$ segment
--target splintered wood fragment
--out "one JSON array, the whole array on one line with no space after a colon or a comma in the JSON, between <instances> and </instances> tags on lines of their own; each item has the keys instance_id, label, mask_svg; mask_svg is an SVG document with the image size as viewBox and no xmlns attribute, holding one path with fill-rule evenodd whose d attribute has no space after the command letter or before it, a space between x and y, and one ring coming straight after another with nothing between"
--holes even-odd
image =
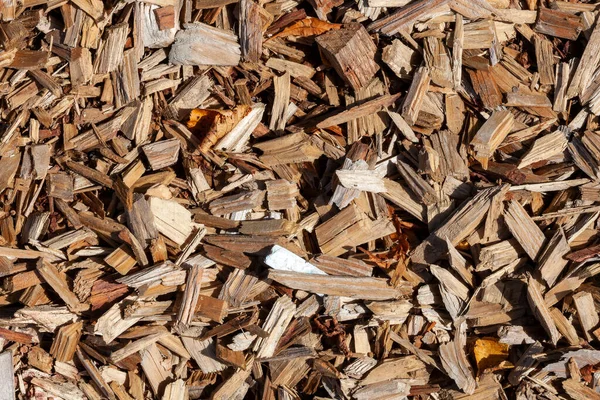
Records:
<instances>
[{"instance_id":1,"label":"splintered wood fragment","mask_svg":"<svg viewBox=\"0 0 600 400\"><path fill-rule=\"evenodd\" d=\"M240 329L244 329L250 325L256 322L256 315L252 316L247 315L243 316L238 316L233 318L222 324L218 325L205 333L198 339L205 340L214 337L220 338L228 335ZM233 348L234 346L229 345L228 347Z\"/></svg>"},{"instance_id":2,"label":"splintered wood fragment","mask_svg":"<svg viewBox=\"0 0 600 400\"><path fill-rule=\"evenodd\" d=\"M584 141L582 136L574 134L568 144L569 153L578 167L587 175L594 180L596 180L600 174L600 165L597 158L592 153Z\"/></svg>"},{"instance_id":3,"label":"splintered wood fragment","mask_svg":"<svg viewBox=\"0 0 600 400\"><path fill-rule=\"evenodd\" d=\"M51 261L54 261L65 258L59 258L52 254L34 250L17 249L8 247L0 247L0 256L17 258L24 259L34 259L43 258L47 259Z\"/></svg>"},{"instance_id":4,"label":"splintered wood fragment","mask_svg":"<svg viewBox=\"0 0 600 400\"><path fill-rule=\"evenodd\" d=\"M453 84L455 89L457 90L461 87L462 83L462 63L464 44L464 28L463 17L458 12L455 16L455 24L453 34L452 61L452 68Z\"/></svg>"},{"instance_id":5,"label":"splintered wood fragment","mask_svg":"<svg viewBox=\"0 0 600 400\"><path fill-rule=\"evenodd\" d=\"M76 351L77 357L79 361L83 366L86 371L94 383L105 397L111 400L116 400L115 394L112 390L109 385L102 376L99 370L96 366L91 360L83 351L80 345Z\"/></svg>"},{"instance_id":6,"label":"splintered wood fragment","mask_svg":"<svg viewBox=\"0 0 600 400\"><path fill-rule=\"evenodd\" d=\"M575 251L567 255L565 258L572 261L579 262L583 262L600 254L600 245L595 245L579 250Z\"/></svg>"},{"instance_id":7,"label":"splintered wood fragment","mask_svg":"<svg viewBox=\"0 0 600 400\"><path fill-rule=\"evenodd\" d=\"M449 88L453 87L453 75L450 63L450 57L448 53L448 47L442 42L441 38L430 36L424 37L424 57L426 65L429 67L429 73L432 83L442 87Z\"/></svg>"},{"instance_id":8,"label":"splintered wood fragment","mask_svg":"<svg viewBox=\"0 0 600 400\"><path fill-rule=\"evenodd\" d=\"M215 215L224 215L239 211L251 210L259 206L263 203L265 195L264 191L255 190L251 192L242 192L230 196L226 196L212 201L209 205L210 212Z\"/></svg>"},{"instance_id":9,"label":"splintered wood fragment","mask_svg":"<svg viewBox=\"0 0 600 400\"><path fill-rule=\"evenodd\" d=\"M534 38L536 60L538 65L538 70L540 78L540 83L546 85L550 85L554 84L554 59L552 42L538 35L537 34Z\"/></svg>"},{"instance_id":10,"label":"splintered wood fragment","mask_svg":"<svg viewBox=\"0 0 600 400\"><path fill-rule=\"evenodd\" d=\"M423 103L424 98L429 88L430 78L429 69L424 66L418 68L413 77L413 79L406 98L404 100L402 107L402 116L409 125L414 125L417 119Z\"/></svg>"},{"instance_id":11,"label":"splintered wood fragment","mask_svg":"<svg viewBox=\"0 0 600 400\"><path fill-rule=\"evenodd\" d=\"M247 61L258 62L262 52L263 38L261 15L261 9L258 4L251 0L242 0L240 4L239 33L242 57Z\"/></svg>"},{"instance_id":12,"label":"splintered wood fragment","mask_svg":"<svg viewBox=\"0 0 600 400\"><path fill-rule=\"evenodd\" d=\"M177 32L174 42L169 53L169 63L177 65L210 65L221 66L236 65L240 62L241 54L240 46L237 40L237 36L230 31L219 29L199 22L184 24L182 29Z\"/></svg>"},{"instance_id":13,"label":"splintered wood fragment","mask_svg":"<svg viewBox=\"0 0 600 400\"><path fill-rule=\"evenodd\" d=\"M567 379L562 381L562 386L566 393L572 398L576 400L600 400L600 395L593 389L589 387L583 383L578 381L574 379Z\"/></svg>"},{"instance_id":14,"label":"splintered wood fragment","mask_svg":"<svg viewBox=\"0 0 600 400\"><path fill-rule=\"evenodd\" d=\"M198 303L196 308L196 312L201 316L212 320L218 323L222 323L224 318L228 312L228 303L221 299L217 299L213 297L208 296L200 295L198 299Z\"/></svg>"},{"instance_id":15,"label":"splintered wood fragment","mask_svg":"<svg viewBox=\"0 0 600 400\"><path fill-rule=\"evenodd\" d=\"M81 321L75 323L63 326L59 329L50 349L50 353L57 361L64 362L70 362L72 361L78 346L80 338L82 334L83 323Z\"/></svg>"},{"instance_id":16,"label":"splintered wood fragment","mask_svg":"<svg viewBox=\"0 0 600 400\"><path fill-rule=\"evenodd\" d=\"M46 63L48 59L49 53L45 51L41 51L29 50L25 49L23 50L17 50L14 54L10 64L10 67L18 69L27 70L39 69L43 67Z\"/></svg>"},{"instance_id":17,"label":"splintered wood fragment","mask_svg":"<svg viewBox=\"0 0 600 400\"><path fill-rule=\"evenodd\" d=\"M51 374L54 363L53 357L40 347L36 346L37 347L32 348L28 354L28 361L31 366L49 374Z\"/></svg>"},{"instance_id":18,"label":"splintered wood fragment","mask_svg":"<svg viewBox=\"0 0 600 400\"><path fill-rule=\"evenodd\" d=\"M416 346L409 340L401 337L392 330L389 334L391 340L397 343L403 348L411 353L415 355L422 361L430 366L442 371L442 367L439 362L435 361L427 352L421 349Z\"/></svg>"},{"instance_id":19,"label":"splintered wood fragment","mask_svg":"<svg viewBox=\"0 0 600 400\"><path fill-rule=\"evenodd\" d=\"M124 52L122 64L118 67L116 71L111 74L113 80L120 83L119 85L115 86L114 97L115 95L115 103L117 107L122 107L137 99L140 95L140 80L139 76L135 49L131 49Z\"/></svg>"},{"instance_id":20,"label":"splintered wood fragment","mask_svg":"<svg viewBox=\"0 0 600 400\"><path fill-rule=\"evenodd\" d=\"M179 245L182 245L192 232L192 227L190 223L192 215L185 207L173 201L161 199L156 197L150 197L149 202L149 206L154 219L156 229L165 236Z\"/></svg>"},{"instance_id":21,"label":"splintered wood fragment","mask_svg":"<svg viewBox=\"0 0 600 400\"><path fill-rule=\"evenodd\" d=\"M449 131L441 131L430 136L431 145L433 149L440 157L439 170L440 174L448 180L448 176L464 181L469 176L469 170L465 159L458 150L459 146L459 136Z\"/></svg>"},{"instance_id":22,"label":"splintered wood fragment","mask_svg":"<svg viewBox=\"0 0 600 400\"><path fill-rule=\"evenodd\" d=\"M504 104L509 106L516 107L541 107L550 108L552 105L549 98L544 94L535 92L530 92L523 90L515 90L506 94L506 101Z\"/></svg>"},{"instance_id":23,"label":"splintered wood fragment","mask_svg":"<svg viewBox=\"0 0 600 400\"><path fill-rule=\"evenodd\" d=\"M133 194L133 202L131 208L126 211L127 222L130 229L133 234L143 247L147 247L148 243L152 240L158 238L158 232L154 222L154 218L151 212L149 203L142 194Z\"/></svg>"},{"instance_id":24,"label":"splintered wood fragment","mask_svg":"<svg viewBox=\"0 0 600 400\"><path fill-rule=\"evenodd\" d=\"M96 126L95 129L90 129L78 135L71 139L71 143L76 150L84 151L95 147L115 138L119 129L122 127L122 114L110 119Z\"/></svg>"},{"instance_id":25,"label":"splintered wood fragment","mask_svg":"<svg viewBox=\"0 0 600 400\"><path fill-rule=\"evenodd\" d=\"M527 282L527 297L529 305L535 317L540 323L550 338L550 341L555 345L561 336L557 329L550 312L545 302L541 291L543 286L533 277L529 274Z\"/></svg>"},{"instance_id":26,"label":"splintered wood fragment","mask_svg":"<svg viewBox=\"0 0 600 400\"><path fill-rule=\"evenodd\" d=\"M111 362L117 363L122 360L137 352L141 351L150 345L155 343L165 336L169 335L169 333L166 329L161 332L150 334L142 338L132 342L128 344L124 347L118 350L113 352L110 356Z\"/></svg>"},{"instance_id":27,"label":"splintered wood fragment","mask_svg":"<svg viewBox=\"0 0 600 400\"><path fill-rule=\"evenodd\" d=\"M437 194L431 185L424 179L405 162L399 159L397 161L397 168L403 178L408 186L415 195L419 201L426 205L434 205L438 200Z\"/></svg>"},{"instance_id":28,"label":"splintered wood fragment","mask_svg":"<svg viewBox=\"0 0 600 400\"><path fill-rule=\"evenodd\" d=\"M452 318L452 319L456 321L461 312L463 307L469 296L469 290L467 286L458 279L449 271L436 265L431 264L430 269L432 275L436 277L440 283L440 291L442 299L446 309Z\"/></svg>"},{"instance_id":29,"label":"splintered wood fragment","mask_svg":"<svg viewBox=\"0 0 600 400\"><path fill-rule=\"evenodd\" d=\"M492 115L483 125L472 139L471 144L475 153L475 157L481 164L484 169L487 169L489 157L491 158L498 146L502 143L513 127L514 121L513 114L509 111L495 111Z\"/></svg>"},{"instance_id":30,"label":"splintered wood fragment","mask_svg":"<svg viewBox=\"0 0 600 400\"><path fill-rule=\"evenodd\" d=\"M385 199L398 206L421 221L425 221L425 207L422 203L418 202L412 193L399 183L388 179L384 179L384 183L386 187L386 191L381 194Z\"/></svg>"},{"instance_id":31,"label":"splintered wood fragment","mask_svg":"<svg viewBox=\"0 0 600 400\"><path fill-rule=\"evenodd\" d=\"M327 255L319 255L311 260L311 264L327 274L331 275L364 276L371 276L373 271L373 267L357 259L344 259Z\"/></svg>"},{"instance_id":32,"label":"splintered wood fragment","mask_svg":"<svg viewBox=\"0 0 600 400\"><path fill-rule=\"evenodd\" d=\"M163 400L171 400L184 399L189 398L188 387L183 379L179 379L166 385L162 399Z\"/></svg>"},{"instance_id":33,"label":"splintered wood fragment","mask_svg":"<svg viewBox=\"0 0 600 400\"><path fill-rule=\"evenodd\" d=\"M263 324L262 329L268 333L268 336L264 338L258 338L254 345L253 350L255 351L258 358L267 358L273 356L276 350L279 341L283 335L288 325L292 319L296 311L296 307L289 297L283 295L276 300Z\"/></svg>"},{"instance_id":34,"label":"splintered wood fragment","mask_svg":"<svg viewBox=\"0 0 600 400\"><path fill-rule=\"evenodd\" d=\"M124 310L124 317L128 318L133 317L144 317L158 315L162 314L171 307L172 303L171 301L158 302L154 301L139 301L132 304L127 305Z\"/></svg>"},{"instance_id":35,"label":"splintered wood fragment","mask_svg":"<svg viewBox=\"0 0 600 400\"><path fill-rule=\"evenodd\" d=\"M341 169L336 171L336 175L341 185L346 188L351 189L374 193L386 192L386 188L384 184L383 179L375 170L343 170Z\"/></svg>"},{"instance_id":36,"label":"splintered wood fragment","mask_svg":"<svg viewBox=\"0 0 600 400\"><path fill-rule=\"evenodd\" d=\"M284 210L293 208L296 204L296 198L299 194L297 185L284 179L280 179L276 180L265 182L267 191L267 198L268 208L271 210Z\"/></svg>"},{"instance_id":37,"label":"splintered wood fragment","mask_svg":"<svg viewBox=\"0 0 600 400\"><path fill-rule=\"evenodd\" d=\"M103 46L99 55L96 61L95 70L100 74L110 73L117 70L123 59L125 43L129 29L128 23L123 23L111 26L106 29L107 33L107 37L103 42Z\"/></svg>"},{"instance_id":38,"label":"splintered wood fragment","mask_svg":"<svg viewBox=\"0 0 600 400\"><path fill-rule=\"evenodd\" d=\"M394 124L403 135L407 139L414 143L418 142L418 139L410 126L402 117L399 113L390 110L386 110L388 115L391 119Z\"/></svg>"},{"instance_id":39,"label":"splintered wood fragment","mask_svg":"<svg viewBox=\"0 0 600 400\"><path fill-rule=\"evenodd\" d=\"M595 339L593 332L597 327L600 320L597 312L592 294L588 292L582 291L572 296L575 307L577 311L577 316L586 339L589 342Z\"/></svg>"},{"instance_id":40,"label":"splintered wood fragment","mask_svg":"<svg viewBox=\"0 0 600 400\"><path fill-rule=\"evenodd\" d=\"M388 0L369 0L368 2L368 6L371 7L388 7L393 8L398 7L402 7L409 3L411 1L405 0Z\"/></svg>"},{"instance_id":41,"label":"splintered wood fragment","mask_svg":"<svg viewBox=\"0 0 600 400\"><path fill-rule=\"evenodd\" d=\"M270 269L268 275L269 278L283 285L293 289L334 296L350 297L355 299L372 300L388 300L400 297L402 292L388 285L385 279L365 277L328 276L276 270Z\"/></svg>"},{"instance_id":42,"label":"splintered wood fragment","mask_svg":"<svg viewBox=\"0 0 600 400\"><path fill-rule=\"evenodd\" d=\"M342 124L364 116L368 116L394 104L401 94L397 94L395 95L383 95L374 99L352 105L346 109L336 112L332 115L326 118L317 124L317 127L322 129L333 126Z\"/></svg>"},{"instance_id":43,"label":"splintered wood fragment","mask_svg":"<svg viewBox=\"0 0 600 400\"><path fill-rule=\"evenodd\" d=\"M368 27L368 31L378 31L385 35L390 36L405 30L410 26L420 20L428 18L446 7L450 0L419 0L410 3L385 17L372 22Z\"/></svg>"},{"instance_id":44,"label":"splintered wood fragment","mask_svg":"<svg viewBox=\"0 0 600 400\"><path fill-rule=\"evenodd\" d=\"M570 251L570 247L565 236L562 228L559 228L548 241L548 242L540 256L538 261L539 269L541 277L550 288L554 285L557 279L568 263L568 260L564 258Z\"/></svg>"},{"instance_id":45,"label":"splintered wood fragment","mask_svg":"<svg viewBox=\"0 0 600 400\"><path fill-rule=\"evenodd\" d=\"M66 173L55 173L49 175L48 184L47 183L48 191L48 196L55 197L68 202L73 201L73 180L72 176Z\"/></svg>"},{"instance_id":46,"label":"splintered wood fragment","mask_svg":"<svg viewBox=\"0 0 600 400\"><path fill-rule=\"evenodd\" d=\"M397 395L398 396L405 397L411 393L410 386L409 384L401 380L394 380L384 381L360 387L359 389L353 392L353 397L358 400L366 400L379 397L380 396L385 397Z\"/></svg>"},{"instance_id":47,"label":"splintered wood fragment","mask_svg":"<svg viewBox=\"0 0 600 400\"><path fill-rule=\"evenodd\" d=\"M361 137L378 135L382 134L386 127L387 119L384 112L385 108L369 115L361 116L348 122L348 143L356 143ZM379 78L375 78L366 86L356 92L354 96L346 95L346 101L347 105L359 104L387 93L387 89Z\"/></svg>"},{"instance_id":48,"label":"splintered wood fragment","mask_svg":"<svg viewBox=\"0 0 600 400\"><path fill-rule=\"evenodd\" d=\"M50 303L50 299L48 297L44 288L40 285L36 285L30 287L25 290L19 299L20 302L31 307L37 305Z\"/></svg>"},{"instance_id":49,"label":"splintered wood fragment","mask_svg":"<svg viewBox=\"0 0 600 400\"><path fill-rule=\"evenodd\" d=\"M580 58L577 68L574 73L571 79L571 82L567 91L567 98L572 98L583 93L585 89L589 86L592 80L592 75L597 68L600 62L600 55L597 49L600 44L600 24L596 24L590 36L584 51Z\"/></svg>"},{"instance_id":50,"label":"splintered wood fragment","mask_svg":"<svg viewBox=\"0 0 600 400\"><path fill-rule=\"evenodd\" d=\"M101 335L106 343L110 343L117 337L126 330L137 323L142 317L136 317L124 318L121 309L121 304L116 303L100 317L94 327L94 332Z\"/></svg>"},{"instance_id":51,"label":"splintered wood fragment","mask_svg":"<svg viewBox=\"0 0 600 400\"><path fill-rule=\"evenodd\" d=\"M508 186L501 186L497 187L492 187L481 191L472 198L464 203L450 216L446 222L435 231L430 234L420 245L416 247L410 257L414 264L434 263L442 257L447 248L447 241L455 246L462 240L474 231L478 225L482 222L491 204L492 199L499 193L508 191Z\"/></svg>"},{"instance_id":52,"label":"splintered wood fragment","mask_svg":"<svg viewBox=\"0 0 600 400\"><path fill-rule=\"evenodd\" d=\"M251 111L238 122L236 126L227 133L215 144L214 148L217 150L235 152L241 152L246 149L252 133L259 125L265 110L265 105L261 103L253 104Z\"/></svg>"},{"instance_id":53,"label":"splintered wood fragment","mask_svg":"<svg viewBox=\"0 0 600 400\"><path fill-rule=\"evenodd\" d=\"M236 268L242 269L246 269L252 264L252 259L240 251L230 251L223 249L221 249L215 246L210 246L205 244L203 247L206 254L206 257L214 261L219 264L226 265Z\"/></svg>"},{"instance_id":54,"label":"splintered wood fragment","mask_svg":"<svg viewBox=\"0 0 600 400\"><path fill-rule=\"evenodd\" d=\"M0 336L3 340L10 341L23 344L32 344L33 338L31 335L14 331L4 328L0 328Z\"/></svg>"},{"instance_id":55,"label":"splintered wood fragment","mask_svg":"<svg viewBox=\"0 0 600 400\"><path fill-rule=\"evenodd\" d=\"M457 326L455 331L454 340L440 345L439 350L441 363L448 376L454 380L458 387L468 394L475 392L477 385L465 351L467 339L466 328L467 330L466 322L462 322Z\"/></svg>"},{"instance_id":56,"label":"splintered wood fragment","mask_svg":"<svg viewBox=\"0 0 600 400\"><path fill-rule=\"evenodd\" d=\"M322 250L324 245L329 242L346 229L356 223L360 223L363 219L363 215L353 203L350 206L345 208L339 213L332 218L320 225L316 229L316 236Z\"/></svg>"},{"instance_id":57,"label":"splintered wood fragment","mask_svg":"<svg viewBox=\"0 0 600 400\"><path fill-rule=\"evenodd\" d=\"M511 187L511 191L527 190L533 192L538 192L542 193L556 191L561 191L566 190L573 187L580 187L580 189L587 183L590 181L586 178L582 178L580 179L569 180L563 181L553 182L534 184L516 185ZM540 217L534 217L533 220Z\"/></svg>"},{"instance_id":58,"label":"splintered wood fragment","mask_svg":"<svg viewBox=\"0 0 600 400\"><path fill-rule=\"evenodd\" d=\"M76 313L82 312L89 309L89 304L81 303L75 294L70 290L64 277L59 272L54 265L52 265L42 259L39 259L36 265L37 270L44 280L59 296L63 300L70 310Z\"/></svg>"},{"instance_id":59,"label":"splintered wood fragment","mask_svg":"<svg viewBox=\"0 0 600 400\"><path fill-rule=\"evenodd\" d=\"M596 263L590 263L576 270L571 274L570 274L556 284L549 290L548 290L544 296L547 305L550 306L554 305L568 294L581 286L585 279L598 273L598 268L600 264Z\"/></svg>"},{"instance_id":60,"label":"splintered wood fragment","mask_svg":"<svg viewBox=\"0 0 600 400\"><path fill-rule=\"evenodd\" d=\"M231 235L212 235L205 238L206 242L212 245L217 246L230 251L242 251L246 253L256 253L264 250L279 241L272 239L274 238L255 236L257 237L242 235Z\"/></svg>"},{"instance_id":61,"label":"splintered wood fragment","mask_svg":"<svg viewBox=\"0 0 600 400\"><path fill-rule=\"evenodd\" d=\"M240 367L235 370L228 380L223 382L212 394L212 399L217 400L225 400L233 398L237 395L241 396L245 396L247 392L250 388L250 384L247 382L253 369L252 367L254 358L253 357L248 361L247 366L244 362L244 367Z\"/></svg>"},{"instance_id":62,"label":"splintered wood fragment","mask_svg":"<svg viewBox=\"0 0 600 400\"><path fill-rule=\"evenodd\" d=\"M540 342L535 341L525 350L517 362L514 369L510 373L508 379L510 383L514 385L518 385L521 380L528 375L531 367L536 364L536 359L532 357L542 352L544 348Z\"/></svg>"},{"instance_id":63,"label":"splintered wood fragment","mask_svg":"<svg viewBox=\"0 0 600 400\"><path fill-rule=\"evenodd\" d=\"M64 163L69 169L78 174L99 184L108 188L113 188L113 182L111 178L107 175L97 170L79 163L68 161ZM68 201L64 197L63 200Z\"/></svg>"},{"instance_id":64,"label":"splintered wood fragment","mask_svg":"<svg viewBox=\"0 0 600 400\"><path fill-rule=\"evenodd\" d=\"M522 247L532 260L537 261L539 255L546 242L546 237L540 229L529 216L521 204L514 200L509 201L504 214L505 221L510 231Z\"/></svg>"},{"instance_id":65,"label":"splintered wood fragment","mask_svg":"<svg viewBox=\"0 0 600 400\"><path fill-rule=\"evenodd\" d=\"M104 5L102 1L98 0L72 0L73 5L74 4L88 15L95 21L99 22L102 20L104 13Z\"/></svg>"},{"instance_id":66,"label":"splintered wood fragment","mask_svg":"<svg viewBox=\"0 0 600 400\"><path fill-rule=\"evenodd\" d=\"M561 38L571 40L576 40L583 27L580 17L571 13L554 9L550 9L543 6L539 8L537 20L534 29L536 32Z\"/></svg>"},{"instance_id":67,"label":"splintered wood fragment","mask_svg":"<svg viewBox=\"0 0 600 400\"><path fill-rule=\"evenodd\" d=\"M174 89L181 83L180 79L159 78L155 80L144 83L144 88L143 95L150 96L151 94L170 89Z\"/></svg>"},{"instance_id":68,"label":"splintered wood fragment","mask_svg":"<svg viewBox=\"0 0 600 400\"><path fill-rule=\"evenodd\" d=\"M43 213L37 213L33 214L28 217L22 230L22 242L27 243L33 240L38 240L41 235L45 234L48 227L50 213L45 212ZM8 268L11 263L6 259L1 259L2 266L0 269Z\"/></svg>"},{"instance_id":69,"label":"splintered wood fragment","mask_svg":"<svg viewBox=\"0 0 600 400\"><path fill-rule=\"evenodd\" d=\"M524 155L517 168L522 168L539 161L549 159L563 152L567 147L568 142L564 132L560 128L554 132L537 139L536 140L528 152Z\"/></svg>"},{"instance_id":70,"label":"splintered wood fragment","mask_svg":"<svg viewBox=\"0 0 600 400\"><path fill-rule=\"evenodd\" d=\"M117 248L104 259L104 261L122 275L127 275L128 272L134 267L137 262L128 246L122 245Z\"/></svg>"},{"instance_id":71,"label":"splintered wood fragment","mask_svg":"<svg viewBox=\"0 0 600 400\"><path fill-rule=\"evenodd\" d=\"M275 93L275 98L273 102L273 107L271 113L271 118L269 126L269 129L281 131L285 128L288 117L287 113L290 101L290 72L286 72L282 75L273 77L273 82Z\"/></svg>"},{"instance_id":72,"label":"splintered wood fragment","mask_svg":"<svg viewBox=\"0 0 600 400\"><path fill-rule=\"evenodd\" d=\"M471 287L475 287L475 282L474 277L472 273L469 268L467 261L449 241L446 237L446 243L448 250L448 260L450 265L458 274L463 280L467 284Z\"/></svg>"},{"instance_id":73,"label":"splintered wood fragment","mask_svg":"<svg viewBox=\"0 0 600 400\"><path fill-rule=\"evenodd\" d=\"M141 359L141 367L149 383L151 388L157 398L162 393L162 389L172 377L172 374L165 364L161 362L163 357L161 351L155 343L151 343L150 345L140 351Z\"/></svg>"},{"instance_id":74,"label":"splintered wood fragment","mask_svg":"<svg viewBox=\"0 0 600 400\"><path fill-rule=\"evenodd\" d=\"M391 221L386 218L382 218L373 221L362 212L355 206L347 207L341 212L316 228L317 239L322 252L328 254L335 256L340 255L348 251L352 246L356 246L391 234L395 229Z\"/></svg>"},{"instance_id":75,"label":"splintered wood fragment","mask_svg":"<svg viewBox=\"0 0 600 400\"><path fill-rule=\"evenodd\" d=\"M329 104L336 107L340 105L340 101L339 96L338 89L334 84L331 79L331 75L327 74L326 73L324 81L325 89L327 96Z\"/></svg>"},{"instance_id":76,"label":"splintered wood fragment","mask_svg":"<svg viewBox=\"0 0 600 400\"><path fill-rule=\"evenodd\" d=\"M305 78L309 79L313 77L316 72L317 71L313 68L306 65L282 59L274 58L270 58L265 65L272 69L283 73L288 72L292 77L297 78Z\"/></svg>"},{"instance_id":77,"label":"splintered wood fragment","mask_svg":"<svg viewBox=\"0 0 600 400\"><path fill-rule=\"evenodd\" d=\"M219 217L208 214L202 212L194 214L194 221L204 225L210 227L228 230L231 229L235 229L239 227L242 221L232 220L227 218Z\"/></svg>"},{"instance_id":78,"label":"splintered wood fragment","mask_svg":"<svg viewBox=\"0 0 600 400\"><path fill-rule=\"evenodd\" d=\"M391 45L384 47L382 54L382 61L387 64L394 73L399 77L407 77L413 70L416 63L417 65L417 52L404 44L400 39L394 39Z\"/></svg>"},{"instance_id":79,"label":"splintered wood fragment","mask_svg":"<svg viewBox=\"0 0 600 400\"><path fill-rule=\"evenodd\" d=\"M210 339L202 340L186 336L182 336L182 340L185 347L189 352L192 357L198 364L203 373L212 373L222 371L228 366L216 359L216 345L214 339Z\"/></svg>"},{"instance_id":80,"label":"splintered wood fragment","mask_svg":"<svg viewBox=\"0 0 600 400\"><path fill-rule=\"evenodd\" d=\"M569 82L570 74L571 76L570 63L562 62L557 65L556 71L556 79L555 77L556 86L554 92L553 110L557 112L565 112L567 109L567 105L568 101L567 92Z\"/></svg>"},{"instance_id":81,"label":"splintered wood fragment","mask_svg":"<svg viewBox=\"0 0 600 400\"><path fill-rule=\"evenodd\" d=\"M55 397L61 397L67 400L83 400L86 398L81 390L74 384L70 382L63 382L44 377L33 377L30 382L33 386L41 388L43 392Z\"/></svg>"},{"instance_id":82,"label":"splintered wood fragment","mask_svg":"<svg viewBox=\"0 0 600 400\"><path fill-rule=\"evenodd\" d=\"M151 285L160 282L168 276L172 277L179 272L181 272L183 276L183 280L185 280L185 273L171 262L166 260L164 263L158 264L135 273L117 279L118 282L137 289L145 285Z\"/></svg>"},{"instance_id":83,"label":"splintered wood fragment","mask_svg":"<svg viewBox=\"0 0 600 400\"><path fill-rule=\"evenodd\" d=\"M184 332L189 326L192 321L198 302L198 297L200 292L203 272L204 268L195 264L187 273L186 284L183 296L176 319L175 328L178 332Z\"/></svg>"},{"instance_id":84,"label":"splintered wood fragment","mask_svg":"<svg viewBox=\"0 0 600 400\"><path fill-rule=\"evenodd\" d=\"M204 75L202 76L195 76L191 78L183 85L178 90L174 97L169 100L169 109L174 117L181 118L184 113L200 106L210 95L210 90L214 84L208 75Z\"/></svg>"},{"instance_id":85,"label":"splintered wood fragment","mask_svg":"<svg viewBox=\"0 0 600 400\"><path fill-rule=\"evenodd\" d=\"M369 83L379 69L378 65L375 61L375 55L377 48L365 28L360 23L352 23L343 26L341 29L331 30L319 36L315 39L318 45L322 55L327 61L335 69L339 76L347 82L354 90L358 90Z\"/></svg>"},{"instance_id":86,"label":"splintered wood fragment","mask_svg":"<svg viewBox=\"0 0 600 400\"><path fill-rule=\"evenodd\" d=\"M177 162L180 148L180 141L177 139L169 139L171 140L159 141L143 146L142 149L151 167L154 171L173 165Z\"/></svg>"},{"instance_id":87,"label":"splintered wood fragment","mask_svg":"<svg viewBox=\"0 0 600 400\"><path fill-rule=\"evenodd\" d=\"M576 331L574 327L571 323L563 314L559 309L553 307L550 310L550 314L552 318L557 329L560 333L567 341L571 346L575 346L579 345L579 339Z\"/></svg>"},{"instance_id":88,"label":"splintered wood fragment","mask_svg":"<svg viewBox=\"0 0 600 400\"><path fill-rule=\"evenodd\" d=\"M471 22L464 26L464 43L463 47L468 50L486 48L491 48L494 40L494 22L490 20L483 20L485 21Z\"/></svg>"},{"instance_id":89,"label":"splintered wood fragment","mask_svg":"<svg viewBox=\"0 0 600 400\"><path fill-rule=\"evenodd\" d=\"M192 239L187 242L183 248L177 259L175 263L177 266L184 264L188 266L193 266L198 265L204 268L208 268L214 264L213 262L202 255L198 254L191 256L193 252L194 253L207 232L204 226L199 225Z\"/></svg>"},{"instance_id":90,"label":"splintered wood fragment","mask_svg":"<svg viewBox=\"0 0 600 400\"><path fill-rule=\"evenodd\" d=\"M29 73L39 85L49 90L53 94L57 97L59 97L63 94L61 86L58 83L52 76L45 72L40 70L30 70Z\"/></svg>"},{"instance_id":91,"label":"splintered wood fragment","mask_svg":"<svg viewBox=\"0 0 600 400\"><path fill-rule=\"evenodd\" d=\"M323 150L310 142L308 135L301 132L294 134L285 136L256 144L254 147L263 151L263 155L260 157L260 161L270 167L276 166L284 164L297 163L312 161L318 158L323 154Z\"/></svg>"}]
</instances>

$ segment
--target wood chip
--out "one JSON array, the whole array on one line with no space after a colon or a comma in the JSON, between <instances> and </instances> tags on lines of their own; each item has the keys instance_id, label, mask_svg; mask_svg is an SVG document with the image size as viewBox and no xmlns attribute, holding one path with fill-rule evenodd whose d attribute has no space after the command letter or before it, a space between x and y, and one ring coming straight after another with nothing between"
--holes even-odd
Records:
<instances>
[{"instance_id":1,"label":"wood chip","mask_svg":"<svg viewBox=\"0 0 600 400\"><path fill-rule=\"evenodd\" d=\"M0 91L3 127L0 137L0 354L0 398L144 400L275 398L418 399L596 398L600 327L596 307L600 251L598 236L600 161L600 66L598 8L593 2L480 0L288 0L284 1L226 0L68 1L0 0Z\"/></svg>"}]
</instances>

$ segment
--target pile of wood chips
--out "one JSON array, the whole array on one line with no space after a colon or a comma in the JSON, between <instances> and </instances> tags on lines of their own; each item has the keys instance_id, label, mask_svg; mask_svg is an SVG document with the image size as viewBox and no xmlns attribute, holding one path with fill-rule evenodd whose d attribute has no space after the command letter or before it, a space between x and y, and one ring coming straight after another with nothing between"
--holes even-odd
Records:
<instances>
[{"instance_id":1,"label":"pile of wood chips","mask_svg":"<svg viewBox=\"0 0 600 400\"><path fill-rule=\"evenodd\" d=\"M600 300L600 89L600 26L597 3L547 0L113 0L1 0L0 5L0 113L0 399L74 400L297 399L600 399L600 322L597 311Z\"/></svg>"}]
</instances>

